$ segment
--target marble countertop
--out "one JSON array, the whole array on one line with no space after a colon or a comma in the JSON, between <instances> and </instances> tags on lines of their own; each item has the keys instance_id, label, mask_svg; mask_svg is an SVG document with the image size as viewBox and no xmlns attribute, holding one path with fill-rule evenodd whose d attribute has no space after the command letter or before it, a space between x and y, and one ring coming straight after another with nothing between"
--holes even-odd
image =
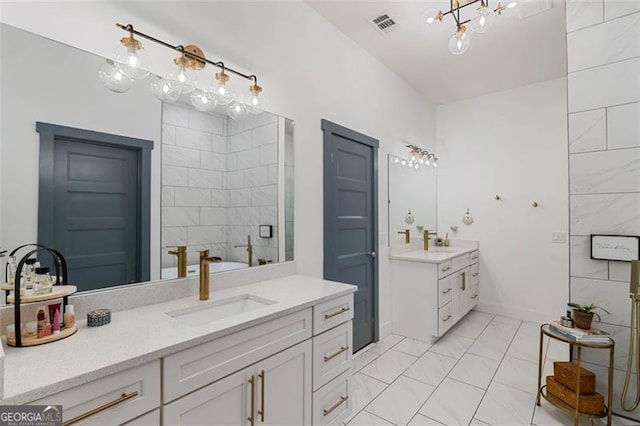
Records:
<instances>
[{"instance_id":1,"label":"marble countertop","mask_svg":"<svg viewBox=\"0 0 640 426\"><path fill-rule=\"evenodd\" d=\"M425 252L423 249L409 251L390 255L390 259L395 260L401 260L436 264L441 263L461 255L477 250L477 247L467 246L461 247L434 247Z\"/></svg>"},{"instance_id":2,"label":"marble countertop","mask_svg":"<svg viewBox=\"0 0 640 426\"><path fill-rule=\"evenodd\" d=\"M0 400L0 404L24 404L96 379L142 364L263 322L296 312L327 300L354 292L358 288L350 285L296 275L210 292L210 301L202 302L195 296L113 313L111 323L101 327L86 327L86 321L77 319L78 332L70 337L50 344L21 348L8 347L4 341L4 399ZM194 324L169 316L167 312L185 309L201 304L245 294L249 294L277 302L254 310L207 323Z\"/></svg>"}]
</instances>

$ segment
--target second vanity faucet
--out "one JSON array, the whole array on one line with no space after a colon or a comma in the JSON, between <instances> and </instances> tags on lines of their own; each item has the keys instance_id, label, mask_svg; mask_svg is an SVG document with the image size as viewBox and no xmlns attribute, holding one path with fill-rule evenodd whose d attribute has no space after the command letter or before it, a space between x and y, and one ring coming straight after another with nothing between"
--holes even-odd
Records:
<instances>
[{"instance_id":1,"label":"second vanity faucet","mask_svg":"<svg viewBox=\"0 0 640 426\"><path fill-rule=\"evenodd\" d=\"M218 263L222 262L222 258L219 257L209 256L209 250L208 249L204 250L199 250L200 256L199 258L200 274L199 286L200 300L209 300L209 290L210 286L209 281L209 263L213 262Z\"/></svg>"},{"instance_id":2,"label":"second vanity faucet","mask_svg":"<svg viewBox=\"0 0 640 426\"><path fill-rule=\"evenodd\" d=\"M183 278L187 276L187 257L186 246L177 246L175 250L167 252L169 254L177 256L178 261L177 278Z\"/></svg>"},{"instance_id":3,"label":"second vanity faucet","mask_svg":"<svg viewBox=\"0 0 640 426\"><path fill-rule=\"evenodd\" d=\"M410 243L410 229L405 229L397 232L399 233L397 234L404 234L405 238L405 243L408 244Z\"/></svg>"},{"instance_id":4,"label":"second vanity faucet","mask_svg":"<svg viewBox=\"0 0 640 426\"><path fill-rule=\"evenodd\" d=\"M247 235L247 244L245 245L234 245L235 248L243 247L247 247L246 252L247 250L248 256L248 267L251 267L253 262L253 246L251 242L251 235Z\"/></svg>"},{"instance_id":5,"label":"second vanity faucet","mask_svg":"<svg viewBox=\"0 0 640 426\"><path fill-rule=\"evenodd\" d=\"M423 232L424 244L424 251L428 251L429 249L429 236L436 235L437 233L438 232L433 232L428 230L424 230Z\"/></svg>"}]
</instances>

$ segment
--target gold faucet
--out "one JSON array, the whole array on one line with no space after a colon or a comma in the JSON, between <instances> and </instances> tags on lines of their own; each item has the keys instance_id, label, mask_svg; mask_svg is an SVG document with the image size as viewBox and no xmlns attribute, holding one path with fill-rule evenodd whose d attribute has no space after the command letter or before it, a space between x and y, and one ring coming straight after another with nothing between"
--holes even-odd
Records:
<instances>
[{"instance_id":1,"label":"gold faucet","mask_svg":"<svg viewBox=\"0 0 640 426\"><path fill-rule=\"evenodd\" d=\"M209 300L209 262L219 263L223 260L219 257L210 257L208 248L205 250L198 250L200 257L199 256L200 275L199 286L200 300Z\"/></svg>"},{"instance_id":2,"label":"gold faucet","mask_svg":"<svg viewBox=\"0 0 640 426\"><path fill-rule=\"evenodd\" d=\"M428 251L429 249L429 236L432 235L436 235L437 233L438 232L433 232L428 230L424 230L423 232L424 246L424 251Z\"/></svg>"},{"instance_id":3,"label":"gold faucet","mask_svg":"<svg viewBox=\"0 0 640 426\"><path fill-rule=\"evenodd\" d=\"M178 265L177 272L178 270L177 278L183 278L187 276L187 257L186 246L177 246L175 251L169 251L167 254L176 255L178 260Z\"/></svg>"},{"instance_id":4,"label":"gold faucet","mask_svg":"<svg viewBox=\"0 0 640 426\"><path fill-rule=\"evenodd\" d=\"M253 246L251 242L251 235L247 235L247 244L245 245L234 245L235 248L243 247L247 247L246 252L247 250L248 256L248 266L251 267L253 262Z\"/></svg>"},{"instance_id":5,"label":"gold faucet","mask_svg":"<svg viewBox=\"0 0 640 426\"><path fill-rule=\"evenodd\" d=\"M398 231L398 234L404 234L405 236L405 243L408 244L410 243L410 229L405 229L401 231Z\"/></svg>"}]
</instances>

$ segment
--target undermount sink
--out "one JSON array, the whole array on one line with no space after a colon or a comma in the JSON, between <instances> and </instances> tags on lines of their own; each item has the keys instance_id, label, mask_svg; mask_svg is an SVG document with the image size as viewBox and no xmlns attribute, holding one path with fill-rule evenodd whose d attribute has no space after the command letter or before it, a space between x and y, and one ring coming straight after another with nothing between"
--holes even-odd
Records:
<instances>
[{"instance_id":1,"label":"undermount sink","mask_svg":"<svg viewBox=\"0 0 640 426\"><path fill-rule=\"evenodd\" d=\"M190 307L167 312L166 314L174 318L188 322L201 324L215 321L255 310L276 303L275 301L263 298L250 294L244 294L223 299L206 302Z\"/></svg>"}]
</instances>

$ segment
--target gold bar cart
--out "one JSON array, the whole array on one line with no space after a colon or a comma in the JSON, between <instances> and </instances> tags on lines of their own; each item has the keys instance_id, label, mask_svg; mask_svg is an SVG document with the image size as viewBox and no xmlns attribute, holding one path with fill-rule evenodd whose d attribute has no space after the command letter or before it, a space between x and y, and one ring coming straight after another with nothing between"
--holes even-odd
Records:
<instances>
[{"instance_id":1,"label":"gold bar cart","mask_svg":"<svg viewBox=\"0 0 640 426\"><path fill-rule=\"evenodd\" d=\"M615 341L609 337L608 342L582 342L574 340L551 328L549 324L543 324L540 328L540 338L538 368L538 387L536 403L539 407L542 397L551 404L573 416L575 426L579 426L579 420L580 416L594 418L602 418L607 417L607 425L610 426L612 417L612 398L614 355ZM561 341L570 345L570 359L573 360L574 346L578 355L576 356L577 370L580 371L582 360L582 348L605 349L609 349L608 385L607 404L602 412L595 414L588 414L579 411L579 404L577 400L574 408L561 400L546 392L546 385L542 385L543 353L543 343L545 335L553 339ZM576 393L576 398L579 399L580 395L580 375L578 374Z\"/></svg>"}]
</instances>

